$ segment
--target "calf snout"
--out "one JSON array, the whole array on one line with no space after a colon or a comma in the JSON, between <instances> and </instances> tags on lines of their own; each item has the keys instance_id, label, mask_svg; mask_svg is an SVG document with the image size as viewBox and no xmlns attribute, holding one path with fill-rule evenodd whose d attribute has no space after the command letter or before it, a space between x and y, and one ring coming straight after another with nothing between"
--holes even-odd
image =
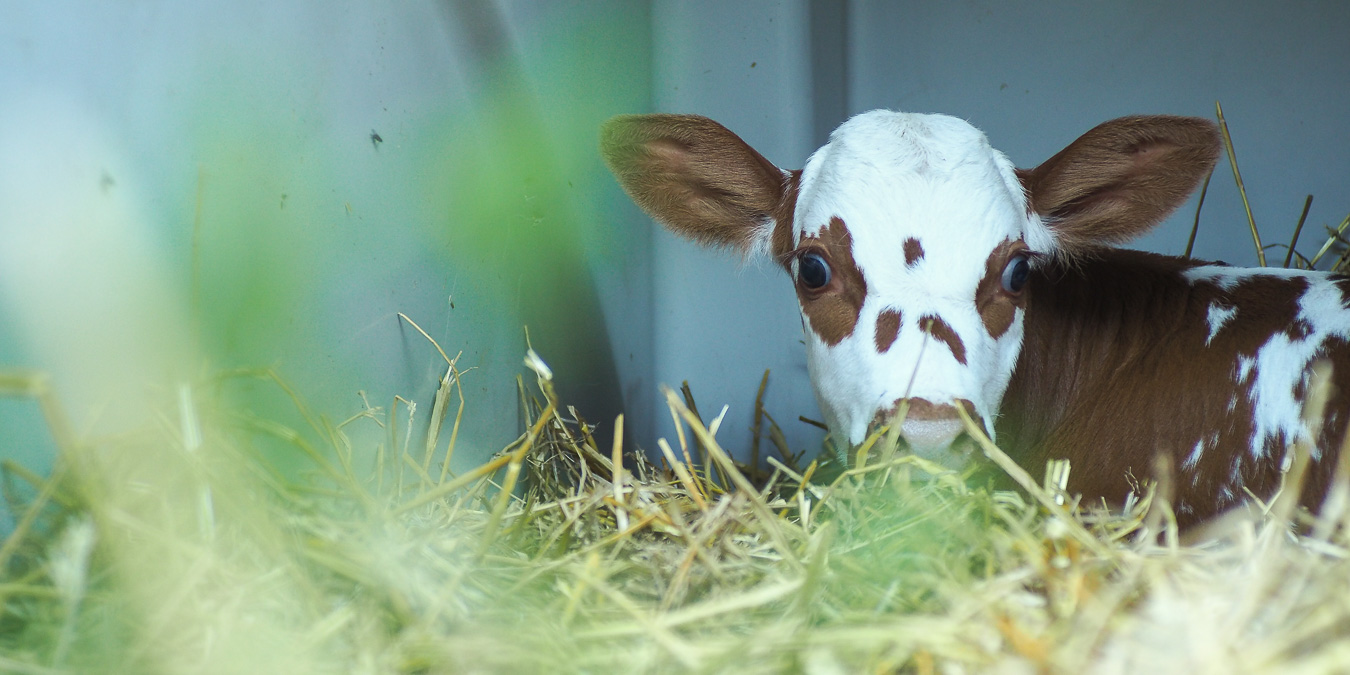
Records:
<instances>
[{"instance_id":1,"label":"calf snout","mask_svg":"<svg viewBox=\"0 0 1350 675\"><path fill-rule=\"evenodd\" d=\"M948 447L965 428L955 407L949 403L937 404L921 398L910 398L906 417L901 423L901 435L916 452L922 454L922 450L934 450Z\"/></svg>"},{"instance_id":2,"label":"calf snout","mask_svg":"<svg viewBox=\"0 0 1350 675\"><path fill-rule=\"evenodd\" d=\"M952 469L963 469L969 462L971 446L969 442L962 442L958 440L966 430L955 405L963 406L969 414L974 415L974 405L969 401L960 398L951 403L937 403L921 398L898 399L889 409L878 412L875 424L889 424L906 401L908 406L904 419L900 421L900 436L914 454Z\"/></svg>"}]
</instances>

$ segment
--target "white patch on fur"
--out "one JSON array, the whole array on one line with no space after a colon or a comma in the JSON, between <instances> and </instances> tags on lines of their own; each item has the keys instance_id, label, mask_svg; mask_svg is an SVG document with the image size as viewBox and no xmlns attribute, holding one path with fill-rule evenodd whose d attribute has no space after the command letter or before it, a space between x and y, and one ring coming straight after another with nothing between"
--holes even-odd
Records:
<instances>
[{"instance_id":1,"label":"white patch on fur","mask_svg":"<svg viewBox=\"0 0 1350 675\"><path fill-rule=\"evenodd\" d=\"M1038 217L1028 216L1027 201L1010 161L989 146L983 134L966 122L947 116L874 111L855 116L833 132L829 143L811 156L803 170L794 226L794 245L839 217L851 233L854 259L869 288L853 333L833 347L811 332L807 333L808 364L817 397L830 428L852 444L862 441L873 418L902 397L918 397L939 404L968 399L986 421L994 418L1021 349L1023 315L1019 309L1010 328L997 340L988 335L974 301L976 287L985 274L987 256L1004 241L1022 239L1034 250L1050 253L1055 241ZM919 318L932 315L945 320L965 346L966 365L959 364L950 348L921 330ZM895 342L883 354L874 345L877 316L889 308L899 309L903 317ZM914 238L923 246L925 265L903 265L905 239Z\"/></svg>"},{"instance_id":2,"label":"white patch on fur","mask_svg":"<svg viewBox=\"0 0 1350 675\"><path fill-rule=\"evenodd\" d=\"M1305 378L1313 360L1321 355L1327 338L1350 339L1350 314L1343 308L1340 290L1325 273L1273 268L1237 269L1220 266L1203 266L1184 271L1190 283L1209 282L1224 291L1232 291L1246 281L1306 279L1308 287L1299 298L1295 320L1306 322L1311 330L1305 338L1295 339L1283 330L1270 335L1253 356L1238 356L1234 370L1234 380L1240 386L1249 386L1253 412L1253 432L1250 445L1250 456L1254 459L1265 459L1267 444L1279 445L1311 440L1302 420L1302 405L1294 396L1294 388ZM1211 339L1216 332L1213 305L1210 314ZM1320 458L1321 450L1312 444L1312 460ZM1243 330L1240 319L1227 330Z\"/></svg>"},{"instance_id":3,"label":"white patch on fur","mask_svg":"<svg viewBox=\"0 0 1350 675\"><path fill-rule=\"evenodd\" d=\"M1207 313L1207 321L1209 326L1209 330L1205 343L1208 347L1216 335L1228 321L1232 319L1237 313L1237 308L1232 306L1228 306L1218 303L1214 303L1209 306Z\"/></svg>"},{"instance_id":4,"label":"white patch on fur","mask_svg":"<svg viewBox=\"0 0 1350 675\"><path fill-rule=\"evenodd\" d=\"M1204 451L1204 438L1197 441L1192 451L1181 464L1181 468L1186 471L1192 471L1196 466Z\"/></svg>"},{"instance_id":5,"label":"white patch on fur","mask_svg":"<svg viewBox=\"0 0 1350 675\"><path fill-rule=\"evenodd\" d=\"M1220 433L1217 429L1209 432L1207 436L1201 438L1196 444L1192 451L1184 461L1181 466L1183 471L1191 472L1191 483L1194 487L1199 484L1202 474L1194 471L1207 448L1213 448L1217 447L1220 441Z\"/></svg>"},{"instance_id":6,"label":"white patch on fur","mask_svg":"<svg viewBox=\"0 0 1350 675\"><path fill-rule=\"evenodd\" d=\"M1183 276L1192 284L1203 282L1211 283L1228 292L1242 282L1258 277L1289 278L1300 277L1325 278L1325 274L1303 270L1280 268L1238 268L1221 265L1208 265L1195 267L1182 271Z\"/></svg>"},{"instance_id":7,"label":"white patch on fur","mask_svg":"<svg viewBox=\"0 0 1350 675\"><path fill-rule=\"evenodd\" d=\"M1237 362L1235 369L1235 381L1240 385L1245 385L1250 379L1257 359L1251 357L1239 356Z\"/></svg>"},{"instance_id":8,"label":"white patch on fur","mask_svg":"<svg viewBox=\"0 0 1350 675\"><path fill-rule=\"evenodd\" d=\"M744 256L746 261L752 261L758 263L772 260L772 237L777 221L771 217L765 217L756 225L748 248Z\"/></svg>"}]
</instances>

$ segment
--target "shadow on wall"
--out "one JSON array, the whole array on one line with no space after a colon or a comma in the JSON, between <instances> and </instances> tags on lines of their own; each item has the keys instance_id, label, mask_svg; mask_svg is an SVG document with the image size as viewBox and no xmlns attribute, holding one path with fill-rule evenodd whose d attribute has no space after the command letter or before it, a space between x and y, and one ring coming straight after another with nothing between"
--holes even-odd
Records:
<instances>
[{"instance_id":1,"label":"shadow on wall","mask_svg":"<svg viewBox=\"0 0 1350 675\"><path fill-rule=\"evenodd\" d=\"M576 176L569 168L597 162L563 156L569 151L595 154L594 145L560 141L553 134L561 128L589 140L595 135L592 118L566 102L555 101L547 107L536 95L523 65L510 46L505 19L493 3L451 3L445 7L449 21L462 27L472 56L476 108L464 115L448 115L443 142L430 145L448 149L432 172L435 180L453 188L444 192L449 219L441 234L447 264L498 286L504 306L513 308L528 332L529 343L552 366L561 398L594 423L609 429L623 408L620 381L600 299L584 245L591 237L581 228L596 227L597 218L587 218L584 191L595 191L595 174ZM590 65L578 58L569 67L580 70ZM574 119L545 119L560 114Z\"/></svg>"}]
</instances>

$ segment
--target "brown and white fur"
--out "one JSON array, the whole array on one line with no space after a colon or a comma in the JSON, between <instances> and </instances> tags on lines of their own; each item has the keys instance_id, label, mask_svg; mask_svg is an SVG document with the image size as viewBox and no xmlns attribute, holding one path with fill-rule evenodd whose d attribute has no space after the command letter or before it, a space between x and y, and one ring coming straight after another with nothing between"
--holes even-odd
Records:
<instances>
[{"instance_id":1,"label":"brown and white fur","mask_svg":"<svg viewBox=\"0 0 1350 675\"><path fill-rule=\"evenodd\" d=\"M1343 435L1350 388L1350 282L1323 273L1277 269L1242 269L1111 247L1151 229L1185 200L1213 166L1220 148L1215 126L1207 120L1166 116L1120 118L1098 126L1033 170L1017 170L968 123L948 116L872 111L843 123L800 172L779 169L718 123L694 115L619 116L603 128L602 149L609 166L632 199L669 229L700 242L773 257L792 277L800 304L813 388L833 437L855 445L908 400L901 434L913 452L957 469L971 460L955 405L977 417L1015 460L1037 475L1052 457L1071 460L1070 491L1118 503L1148 475L1158 452L1170 456L1175 470L1175 510L1183 525L1207 518L1243 499L1245 489L1265 498L1276 488L1287 445L1311 440L1315 448L1305 504L1320 503ZM1300 417L1313 362L1332 360L1335 386L1321 436L1312 440Z\"/></svg>"}]
</instances>

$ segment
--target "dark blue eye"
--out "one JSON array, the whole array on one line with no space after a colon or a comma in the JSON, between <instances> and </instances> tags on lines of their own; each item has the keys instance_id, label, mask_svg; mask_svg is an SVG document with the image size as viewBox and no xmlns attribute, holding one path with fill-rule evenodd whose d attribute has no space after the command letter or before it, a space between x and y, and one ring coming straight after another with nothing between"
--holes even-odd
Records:
<instances>
[{"instance_id":1,"label":"dark blue eye","mask_svg":"<svg viewBox=\"0 0 1350 675\"><path fill-rule=\"evenodd\" d=\"M809 252L798 257L798 279L803 286L810 290L817 290L827 285L831 278L831 271L829 265L819 253Z\"/></svg>"},{"instance_id":2,"label":"dark blue eye","mask_svg":"<svg viewBox=\"0 0 1350 675\"><path fill-rule=\"evenodd\" d=\"M1028 279L1030 271L1030 266L1027 256L1019 254L1012 257L1007 264L1002 274L1001 281L1003 290L1011 294L1019 294L1023 289Z\"/></svg>"}]
</instances>

